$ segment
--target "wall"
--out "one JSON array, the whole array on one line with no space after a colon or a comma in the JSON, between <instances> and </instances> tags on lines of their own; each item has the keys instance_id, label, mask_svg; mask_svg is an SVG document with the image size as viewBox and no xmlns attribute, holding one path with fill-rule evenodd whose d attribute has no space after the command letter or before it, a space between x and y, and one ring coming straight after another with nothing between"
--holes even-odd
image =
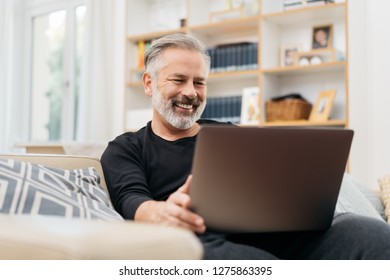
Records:
<instances>
[{"instance_id":1,"label":"wall","mask_svg":"<svg viewBox=\"0 0 390 280\"><path fill-rule=\"evenodd\" d=\"M351 174L355 176L373 188L377 186L377 178L390 172L390 107L390 81L389 76L390 52L390 39L387 35L386 27L390 25L390 18L388 14L390 7L390 1L382 0L349 0L349 55L350 61L349 65L350 127L355 130L355 137L351 153Z\"/></svg>"}]
</instances>

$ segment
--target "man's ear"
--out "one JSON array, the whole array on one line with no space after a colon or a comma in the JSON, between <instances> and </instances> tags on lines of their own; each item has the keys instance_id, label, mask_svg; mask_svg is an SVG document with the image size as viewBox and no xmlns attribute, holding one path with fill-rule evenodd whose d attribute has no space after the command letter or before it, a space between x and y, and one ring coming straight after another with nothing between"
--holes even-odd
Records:
<instances>
[{"instance_id":1,"label":"man's ear","mask_svg":"<svg viewBox=\"0 0 390 280\"><path fill-rule=\"evenodd\" d=\"M142 78L142 80L144 88L145 94L149 96L152 96L152 78L150 74L146 72L144 72Z\"/></svg>"}]
</instances>

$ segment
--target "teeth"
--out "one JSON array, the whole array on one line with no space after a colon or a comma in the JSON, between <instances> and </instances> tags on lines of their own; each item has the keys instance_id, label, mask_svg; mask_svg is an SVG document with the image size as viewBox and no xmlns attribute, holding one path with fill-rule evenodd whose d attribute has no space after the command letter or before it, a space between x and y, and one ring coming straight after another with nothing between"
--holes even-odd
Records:
<instances>
[{"instance_id":1,"label":"teeth","mask_svg":"<svg viewBox=\"0 0 390 280\"><path fill-rule=\"evenodd\" d=\"M192 109L193 107L193 105L186 104L180 103L179 103L175 105L178 105L176 106L186 109Z\"/></svg>"}]
</instances>

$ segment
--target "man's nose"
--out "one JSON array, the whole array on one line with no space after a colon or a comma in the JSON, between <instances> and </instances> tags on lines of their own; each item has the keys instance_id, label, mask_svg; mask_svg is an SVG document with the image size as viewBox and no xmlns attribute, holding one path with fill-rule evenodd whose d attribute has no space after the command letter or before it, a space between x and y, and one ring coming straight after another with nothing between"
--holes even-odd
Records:
<instances>
[{"instance_id":1,"label":"man's nose","mask_svg":"<svg viewBox=\"0 0 390 280\"><path fill-rule=\"evenodd\" d=\"M191 99L195 98L197 95L197 93L193 83L191 82L187 82L185 86L182 91L182 94L186 96Z\"/></svg>"}]
</instances>

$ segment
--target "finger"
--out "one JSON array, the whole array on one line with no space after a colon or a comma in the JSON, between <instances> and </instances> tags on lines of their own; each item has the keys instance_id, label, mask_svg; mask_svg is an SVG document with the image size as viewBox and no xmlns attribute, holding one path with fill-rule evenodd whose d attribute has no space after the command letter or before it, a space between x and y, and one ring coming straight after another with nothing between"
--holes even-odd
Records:
<instances>
[{"instance_id":1,"label":"finger","mask_svg":"<svg viewBox=\"0 0 390 280\"><path fill-rule=\"evenodd\" d=\"M187 229L194 232L199 233L204 233L206 229L206 228L204 224L197 226L199 225L195 225L186 222L173 216L172 216L167 220L167 224L171 226L174 226Z\"/></svg>"},{"instance_id":2,"label":"finger","mask_svg":"<svg viewBox=\"0 0 390 280\"><path fill-rule=\"evenodd\" d=\"M196 215L195 217L189 217L182 213L178 216L170 216L167 222L171 225L183 228L185 228L198 233L202 233L205 232L206 228L202 218Z\"/></svg>"},{"instance_id":3,"label":"finger","mask_svg":"<svg viewBox=\"0 0 390 280\"><path fill-rule=\"evenodd\" d=\"M192 175L189 175L186 180L183 186L181 186L178 190L179 192L183 192L188 194L189 193L189 189L192 181Z\"/></svg>"},{"instance_id":4,"label":"finger","mask_svg":"<svg viewBox=\"0 0 390 280\"><path fill-rule=\"evenodd\" d=\"M175 192L170 195L167 201L175 204L184 208L188 208L190 206L191 202L191 200L188 194L179 192Z\"/></svg>"},{"instance_id":5,"label":"finger","mask_svg":"<svg viewBox=\"0 0 390 280\"><path fill-rule=\"evenodd\" d=\"M180 209L183 211L179 211L177 217L182 221L196 227L205 225L204 224L204 220L202 217L195 213L189 210L185 209Z\"/></svg>"},{"instance_id":6,"label":"finger","mask_svg":"<svg viewBox=\"0 0 390 280\"><path fill-rule=\"evenodd\" d=\"M199 233L203 233L205 230L205 226L202 218L190 211L174 203L166 201L162 202L153 202L153 214L149 215L149 221L170 226L175 226L185 228L192 231Z\"/></svg>"},{"instance_id":7,"label":"finger","mask_svg":"<svg viewBox=\"0 0 390 280\"><path fill-rule=\"evenodd\" d=\"M201 234L205 232L206 228L204 226L202 227L195 227L189 224L184 223L179 220L174 221L176 222L171 222L173 223L169 226L174 226L179 228L183 228L193 232Z\"/></svg>"},{"instance_id":8,"label":"finger","mask_svg":"<svg viewBox=\"0 0 390 280\"><path fill-rule=\"evenodd\" d=\"M178 223L183 226L197 232L202 232L205 230L205 226L204 219L200 216L196 214L189 210L180 207L176 205L171 205L169 210L170 214L171 217L177 219L177 223Z\"/></svg>"}]
</instances>

